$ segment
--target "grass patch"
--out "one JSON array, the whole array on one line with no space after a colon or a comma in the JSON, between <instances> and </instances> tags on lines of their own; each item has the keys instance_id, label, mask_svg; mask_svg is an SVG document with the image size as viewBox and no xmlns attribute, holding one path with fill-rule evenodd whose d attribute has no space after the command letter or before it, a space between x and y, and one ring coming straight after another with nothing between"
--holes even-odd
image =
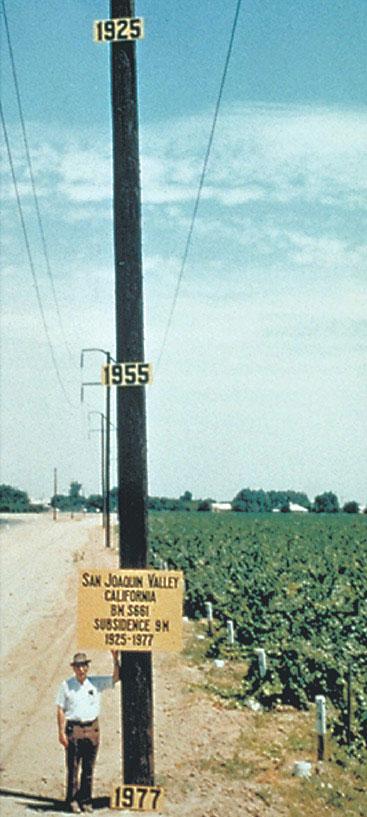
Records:
<instances>
[{"instance_id":1,"label":"grass patch","mask_svg":"<svg viewBox=\"0 0 367 817\"><path fill-rule=\"evenodd\" d=\"M185 645L183 653L189 664L197 666L202 670L201 681L190 685L190 689L201 691L223 701L223 705L228 705L235 709L243 706L242 697L240 693L242 681L247 672L248 666L246 662L230 658L226 659L224 667L218 668L212 659L208 658L208 653L212 640L207 631L207 624L203 621L190 622L190 632L186 634Z\"/></svg>"},{"instance_id":2,"label":"grass patch","mask_svg":"<svg viewBox=\"0 0 367 817\"><path fill-rule=\"evenodd\" d=\"M345 817L366 817L367 787L367 766L357 759L349 758L347 752L328 735L326 745L326 758L323 764L316 763L317 741L315 726L315 708L313 703L308 711L299 711L288 706L258 713L246 708L246 728L242 728L231 753L226 757L222 757L217 753L199 762L200 770L225 777L229 780L241 779L254 781L258 784L257 795L267 806L274 802L274 795L280 799L285 817ZM218 669L207 656L211 641L204 622L190 622L190 630L186 635L185 655L188 662L200 669L199 680L190 684L190 690L210 696L224 708L243 708L244 704L240 692L242 679L246 673L246 662L227 659L224 668ZM310 760L313 765L312 776L308 780L294 777L292 771L295 760ZM205 636L197 640L196 634Z\"/></svg>"},{"instance_id":3,"label":"grass patch","mask_svg":"<svg viewBox=\"0 0 367 817\"><path fill-rule=\"evenodd\" d=\"M222 757L215 755L199 761L198 768L203 772L222 775L230 779L248 779L255 776L257 769L256 764L245 755L244 750L246 747L246 736L241 732L234 745L232 754L228 757Z\"/></svg>"},{"instance_id":4,"label":"grass patch","mask_svg":"<svg viewBox=\"0 0 367 817\"><path fill-rule=\"evenodd\" d=\"M189 663L200 665L207 660L207 653L210 641L209 636L208 638L206 624L199 622L190 622L184 626L184 643L183 656L187 659Z\"/></svg>"}]
</instances>

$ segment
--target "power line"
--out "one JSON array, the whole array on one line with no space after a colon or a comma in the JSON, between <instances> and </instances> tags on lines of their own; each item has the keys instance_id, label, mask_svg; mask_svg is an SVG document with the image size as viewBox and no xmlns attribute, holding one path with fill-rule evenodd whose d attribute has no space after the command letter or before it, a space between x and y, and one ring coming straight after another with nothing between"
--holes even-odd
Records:
<instances>
[{"instance_id":1,"label":"power line","mask_svg":"<svg viewBox=\"0 0 367 817\"><path fill-rule=\"evenodd\" d=\"M31 183L41 240L45 261L47 273L50 280L55 304L63 338L70 360L74 363L69 345L66 336L57 297L54 278L52 273L49 255L41 215L33 170L30 153L28 140L23 113L19 85L17 77L14 54L12 46L8 21L5 4L5 0L2 0L2 6L11 64L21 125L27 161Z\"/></svg>"},{"instance_id":2,"label":"power line","mask_svg":"<svg viewBox=\"0 0 367 817\"><path fill-rule=\"evenodd\" d=\"M192 237L200 200L215 131L218 116L230 59L239 15L242 0L238 0L231 32L225 63L214 113L213 120L205 155L200 180L185 248L177 281L172 304L156 366L156 370L158 369L165 347L178 297L182 279L183 277L191 243Z\"/></svg>"},{"instance_id":3,"label":"power line","mask_svg":"<svg viewBox=\"0 0 367 817\"><path fill-rule=\"evenodd\" d=\"M29 263L36 293L37 300L43 326L49 347L52 360L59 384L68 403L72 408L76 408L71 402L63 384L47 324L44 311L39 288L28 237L23 211L16 178L8 134L2 106L0 102L0 114L7 150L10 168L14 186L23 234Z\"/></svg>"}]
</instances>

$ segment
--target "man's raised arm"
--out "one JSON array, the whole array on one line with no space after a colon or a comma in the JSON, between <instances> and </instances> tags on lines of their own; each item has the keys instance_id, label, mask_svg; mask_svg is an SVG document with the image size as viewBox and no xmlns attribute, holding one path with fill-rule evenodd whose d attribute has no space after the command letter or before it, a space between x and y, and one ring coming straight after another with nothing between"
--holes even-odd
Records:
<instances>
[{"instance_id":1,"label":"man's raised arm","mask_svg":"<svg viewBox=\"0 0 367 817\"><path fill-rule=\"evenodd\" d=\"M65 715L64 711L61 706L57 705L57 721L59 738L59 742L66 748L68 747L68 740L65 729L66 721Z\"/></svg>"},{"instance_id":2,"label":"man's raised arm","mask_svg":"<svg viewBox=\"0 0 367 817\"><path fill-rule=\"evenodd\" d=\"M120 682L120 671L121 669L118 658L118 651L111 651L112 656L113 660L113 672L112 679L114 684L116 684L119 680Z\"/></svg>"}]
</instances>

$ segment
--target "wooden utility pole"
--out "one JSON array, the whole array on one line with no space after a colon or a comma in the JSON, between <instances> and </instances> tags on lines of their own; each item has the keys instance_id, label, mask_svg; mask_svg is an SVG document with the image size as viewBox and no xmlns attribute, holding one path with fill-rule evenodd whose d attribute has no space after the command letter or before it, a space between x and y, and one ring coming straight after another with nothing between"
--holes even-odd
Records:
<instances>
[{"instance_id":1,"label":"wooden utility pole","mask_svg":"<svg viewBox=\"0 0 367 817\"><path fill-rule=\"evenodd\" d=\"M105 529L105 543L106 547L111 547L110 522L110 448L111 412L111 388L108 384L106 388L106 448L105 461L106 465L105 470L105 493L102 489L104 499L103 504L104 521L103 526ZM84 365L84 357L85 353L94 352L102 352L106 357L106 362L108 366L111 362L112 358L110 352L97 347L82 348L80 363L82 369ZM83 402L84 390L84 386L96 385L101 386L100 380L91 382L83 382L81 389L81 402Z\"/></svg>"},{"instance_id":2,"label":"wooden utility pole","mask_svg":"<svg viewBox=\"0 0 367 817\"><path fill-rule=\"evenodd\" d=\"M103 413L101 413L101 486L102 496L103 518L103 527L105 530L106 524L106 502L105 479L105 419Z\"/></svg>"},{"instance_id":3,"label":"wooden utility pole","mask_svg":"<svg viewBox=\"0 0 367 817\"><path fill-rule=\"evenodd\" d=\"M105 492L106 525L105 532L105 544L108 549L111 545L110 528L110 445L111 409L111 389L109 385L106 388L106 449ZM109 352L107 352L107 364L111 363L111 357Z\"/></svg>"},{"instance_id":4,"label":"wooden utility pole","mask_svg":"<svg viewBox=\"0 0 367 817\"><path fill-rule=\"evenodd\" d=\"M54 498L56 497L57 493L57 468L54 468ZM54 503L53 510L53 521L56 521L57 519L57 509Z\"/></svg>"},{"instance_id":5,"label":"wooden utility pole","mask_svg":"<svg viewBox=\"0 0 367 817\"><path fill-rule=\"evenodd\" d=\"M117 362L144 361L142 267L137 85L135 44L132 40L112 43L112 102L113 136L114 210L114 243L115 247ZM120 568L143 568L147 566L148 537L147 532L147 462L145 396L144 387L117 389L118 461L118 497ZM125 652L121 654L122 672L123 779L125 783L149 785L154 784L152 674L152 653ZM111 0L111 18L135 17L135 10L133 0Z\"/></svg>"}]
</instances>

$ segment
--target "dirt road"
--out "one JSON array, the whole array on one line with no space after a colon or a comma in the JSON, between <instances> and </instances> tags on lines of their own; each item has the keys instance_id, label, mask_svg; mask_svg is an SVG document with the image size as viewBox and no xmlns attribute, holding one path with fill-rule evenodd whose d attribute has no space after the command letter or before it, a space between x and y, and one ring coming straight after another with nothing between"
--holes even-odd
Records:
<instances>
[{"instance_id":1,"label":"dirt road","mask_svg":"<svg viewBox=\"0 0 367 817\"><path fill-rule=\"evenodd\" d=\"M117 556L114 550L106 551L103 545L100 519L93 517L61 519L54 523L50 516L25 517L16 525L1 529L1 594L3 649L1 728L2 758L2 783L0 810L2 817L21 817L32 812L44 812L51 815L63 812L64 792L64 753L57 739L54 701L59 682L72 673L68 662L75 651L76 573L81 564L87 568L117 567ZM236 747L245 733L250 739L258 727L257 715L249 711L225 710L200 691L201 670L181 655L164 654L154 659L155 711L155 762L157 782L166 788L165 816L173 817L279 817L289 813L274 789L270 800L267 793L270 780L265 776L264 781L243 778L243 764L228 777L222 772L236 755ZM96 811L102 815L130 812L109 812L108 801L111 784L121 780L120 698L119 689L104 692L102 718L102 743L97 762L94 792ZM110 673L111 663L109 654L91 652L93 673ZM192 625L185 623L186 637L190 637ZM259 772L266 774L266 765Z\"/></svg>"}]
</instances>

